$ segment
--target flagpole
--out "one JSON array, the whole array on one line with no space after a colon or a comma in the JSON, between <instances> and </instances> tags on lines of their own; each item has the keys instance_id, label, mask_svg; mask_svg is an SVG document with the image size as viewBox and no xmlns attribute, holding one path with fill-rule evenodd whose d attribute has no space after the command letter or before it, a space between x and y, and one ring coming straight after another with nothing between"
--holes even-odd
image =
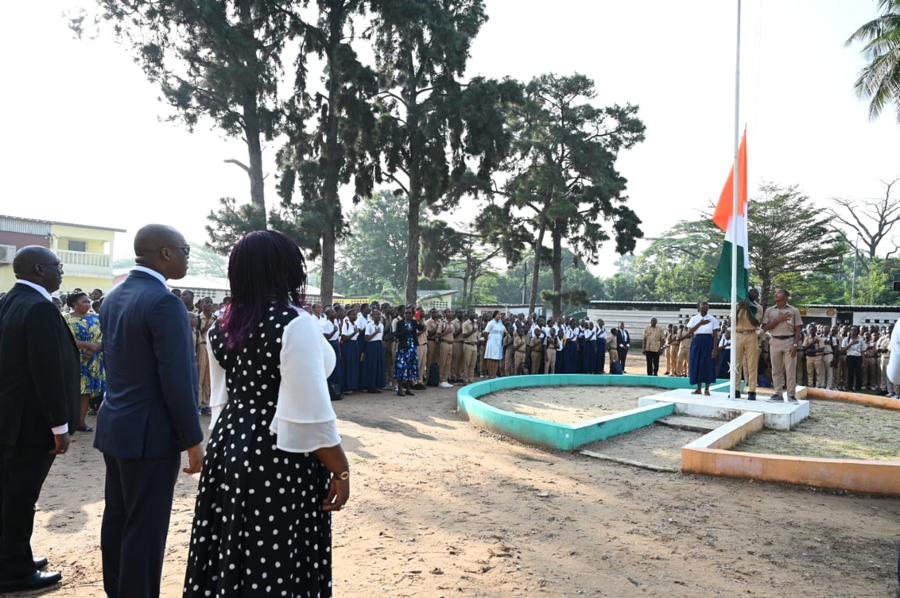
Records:
<instances>
[{"instance_id":1,"label":"flagpole","mask_svg":"<svg viewBox=\"0 0 900 598\"><path fill-rule=\"evenodd\" d=\"M739 381L737 375L735 330L737 314L737 284L738 262L738 247L737 221L739 214L739 177L747 175L739 171L739 143L740 65L741 0L737 0L737 20L735 84L734 154L733 200L732 213L732 225L731 284L731 292L730 319L732 330L730 357L730 386L732 399L737 397Z\"/></svg>"}]
</instances>

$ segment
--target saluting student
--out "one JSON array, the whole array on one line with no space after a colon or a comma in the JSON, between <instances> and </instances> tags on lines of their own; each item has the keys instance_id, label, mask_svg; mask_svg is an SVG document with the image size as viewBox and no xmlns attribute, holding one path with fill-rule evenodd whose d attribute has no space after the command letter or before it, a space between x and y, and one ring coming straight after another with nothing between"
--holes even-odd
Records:
<instances>
[{"instance_id":1,"label":"saluting student","mask_svg":"<svg viewBox=\"0 0 900 598\"><path fill-rule=\"evenodd\" d=\"M361 386L366 389L368 393L378 394L385 385L385 357L383 343L384 326L381 320L381 312L377 310L372 313L371 321L366 324L364 340L366 345L362 366Z\"/></svg>"},{"instance_id":2,"label":"saluting student","mask_svg":"<svg viewBox=\"0 0 900 598\"><path fill-rule=\"evenodd\" d=\"M341 324L341 353L343 369L342 387L343 393L351 393L359 388L359 346L358 341L359 331L355 323L355 313L353 308L351 307Z\"/></svg>"}]
</instances>

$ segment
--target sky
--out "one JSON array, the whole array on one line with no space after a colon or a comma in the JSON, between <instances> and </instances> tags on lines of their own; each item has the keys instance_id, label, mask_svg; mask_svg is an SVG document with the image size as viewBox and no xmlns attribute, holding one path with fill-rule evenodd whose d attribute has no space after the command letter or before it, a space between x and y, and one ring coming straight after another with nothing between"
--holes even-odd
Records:
<instances>
[{"instance_id":1,"label":"sky","mask_svg":"<svg viewBox=\"0 0 900 598\"><path fill-rule=\"evenodd\" d=\"M94 40L75 40L62 13L77 6L93 6L91 0L42 0L10 3L0 24L0 62L6 86L0 105L6 117L2 155L5 174L0 180L0 214L91 224L128 230L117 238L114 258L130 257L134 230L149 222L172 224L194 243L205 242L206 217L222 197L250 198L246 174L225 159L247 160L243 142L225 137L205 121L192 134L179 125L159 120L172 112L158 100L159 92L106 29ZM569 0L485 0L489 18L473 45L466 76L511 77L526 81L543 73L584 74L596 81L597 105L636 103L646 127L646 141L620 155L617 166L628 181L628 203L643 221L642 229L648 241L682 219L693 219L719 196L734 156L735 98L736 2L723 0L648 1ZM876 0L747 0L742 3L740 127L747 126L750 197L762 180L797 187L824 210L832 197L873 198L884 194L881 181L900 177L900 128L890 110L877 121L869 121L866 102L856 97L851 86L864 62L858 47L843 44L859 25L877 16ZM267 200L276 202L274 157L278 142L265 146ZM606 243L596 273L605 277L614 273L614 243ZM468 204L446 218L456 222L470 220L476 206Z\"/></svg>"}]
</instances>

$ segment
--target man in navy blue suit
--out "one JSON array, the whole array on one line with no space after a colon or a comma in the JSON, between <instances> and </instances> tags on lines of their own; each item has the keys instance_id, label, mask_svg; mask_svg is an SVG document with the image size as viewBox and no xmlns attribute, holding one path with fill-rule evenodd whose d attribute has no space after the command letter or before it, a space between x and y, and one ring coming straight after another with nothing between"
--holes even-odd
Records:
<instances>
[{"instance_id":1,"label":"man in navy blue suit","mask_svg":"<svg viewBox=\"0 0 900 598\"><path fill-rule=\"evenodd\" d=\"M111 598L142 598L159 596L162 566L175 485L183 451L188 451L189 464L184 473L199 473L203 461L202 432L196 408L198 385L193 338L182 302L166 287L166 279L180 279L186 275L190 246L175 228L152 224L138 230L134 243L136 267L105 298L100 317L104 338L104 354L107 377L107 394L98 414L95 447L103 453L106 465L105 502L101 533L104 591Z\"/></svg>"},{"instance_id":2,"label":"man in navy blue suit","mask_svg":"<svg viewBox=\"0 0 900 598\"><path fill-rule=\"evenodd\" d=\"M59 289L64 269L56 254L43 246L26 246L17 252L12 265L18 282L0 301L0 453L0 593L22 590L35 590L55 585L62 578L59 572L41 572L48 565L47 558L34 559L30 545L35 515L35 505L55 457L66 453L70 442L69 432L78 424L80 379L79 354L72 335L52 302L50 293Z\"/></svg>"}]
</instances>

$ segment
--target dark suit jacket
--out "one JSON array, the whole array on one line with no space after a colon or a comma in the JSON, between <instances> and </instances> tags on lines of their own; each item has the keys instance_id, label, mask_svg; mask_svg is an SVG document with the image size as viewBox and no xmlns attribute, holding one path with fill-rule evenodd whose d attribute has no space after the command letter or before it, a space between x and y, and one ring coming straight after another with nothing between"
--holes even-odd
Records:
<instances>
[{"instance_id":1,"label":"dark suit jacket","mask_svg":"<svg viewBox=\"0 0 900 598\"><path fill-rule=\"evenodd\" d=\"M623 345L626 344L630 344L631 336L629 332L627 341L621 329L615 327L614 332L616 337L618 348L624 348Z\"/></svg>"},{"instance_id":2,"label":"dark suit jacket","mask_svg":"<svg viewBox=\"0 0 900 598\"><path fill-rule=\"evenodd\" d=\"M107 383L107 394L98 414L94 446L106 455L126 459L150 459L171 456L203 441L203 433L199 422L197 398L198 378L195 353L188 316L184 306L159 280L144 272L132 271L125 280L105 297L100 315Z\"/></svg>"},{"instance_id":3,"label":"dark suit jacket","mask_svg":"<svg viewBox=\"0 0 900 598\"><path fill-rule=\"evenodd\" d=\"M54 444L52 428L68 423L70 431L74 431L79 422L80 386L80 355L72 335L59 310L36 290L17 283L0 302L0 414L0 446L36 445L51 448Z\"/></svg>"}]
</instances>

